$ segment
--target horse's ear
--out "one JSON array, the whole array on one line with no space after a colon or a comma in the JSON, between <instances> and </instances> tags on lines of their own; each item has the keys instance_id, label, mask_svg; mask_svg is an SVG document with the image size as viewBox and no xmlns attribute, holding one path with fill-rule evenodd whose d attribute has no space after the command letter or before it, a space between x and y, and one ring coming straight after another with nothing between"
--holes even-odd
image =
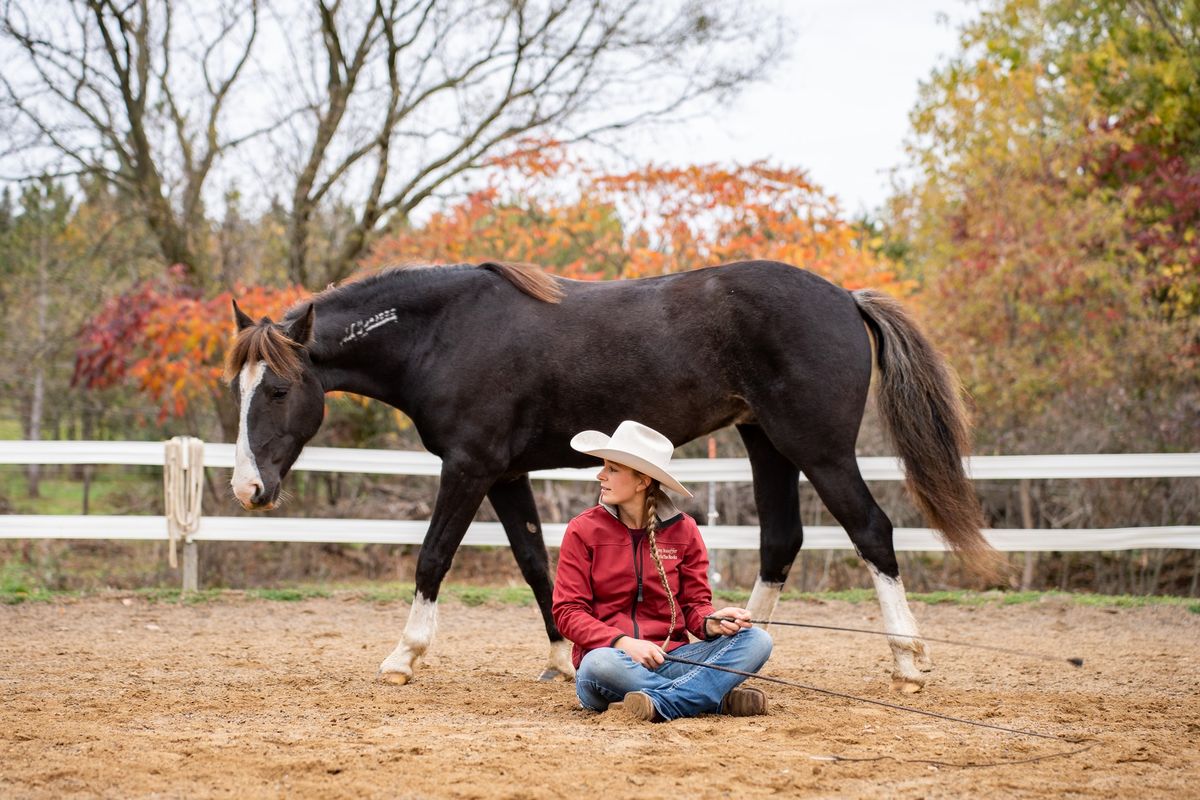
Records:
<instances>
[{"instance_id":1,"label":"horse's ear","mask_svg":"<svg viewBox=\"0 0 1200 800\"><path fill-rule=\"evenodd\" d=\"M246 328L254 326L254 322L252 318L245 314L240 308L234 298L232 305L238 332Z\"/></svg>"},{"instance_id":2,"label":"horse's ear","mask_svg":"<svg viewBox=\"0 0 1200 800\"><path fill-rule=\"evenodd\" d=\"M288 328L286 334L291 340L303 346L308 344L312 338L315 319L315 306L311 302L306 305L304 310Z\"/></svg>"}]
</instances>

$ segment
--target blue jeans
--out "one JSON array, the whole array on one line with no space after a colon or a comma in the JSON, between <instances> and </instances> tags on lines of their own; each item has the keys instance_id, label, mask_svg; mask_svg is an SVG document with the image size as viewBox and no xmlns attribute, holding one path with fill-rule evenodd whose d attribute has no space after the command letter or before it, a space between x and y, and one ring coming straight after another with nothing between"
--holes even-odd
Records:
<instances>
[{"instance_id":1,"label":"blue jeans","mask_svg":"<svg viewBox=\"0 0 1200 800\"><path fill-rule=\"evenodd\" d=\"M597 648L584 656L576 675L576 692L582 706L593 711L604 711L610 703L622 701L627 692L641 691L650 697L659 715L667 720L707 713L716 713L725 694L745 680L744 676L713 669L668 661L652 671L635 662L622 651L614 648ZM730 636L721 636L709 641L691 643L675 649L670 654L694 661L751 672L758 671L772 654L771 636L761 628L751 627Z\"/></svg>"}]
</instances>

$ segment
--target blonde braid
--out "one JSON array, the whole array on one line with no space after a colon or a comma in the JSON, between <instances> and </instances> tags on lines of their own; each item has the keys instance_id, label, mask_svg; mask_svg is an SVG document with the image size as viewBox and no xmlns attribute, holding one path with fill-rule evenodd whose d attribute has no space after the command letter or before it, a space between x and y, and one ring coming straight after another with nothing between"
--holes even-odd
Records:
<instances>
[{"instance_id":1,"label":"blonde braid","mask_svg":"<svg viewBox=\"0 0 1200 800\"><path fill-rule=\"evenodd\" d=\"M677 607L656 543L657 519L656 515L657 505L657 495L659 484L658 480L652 480L651 484L647 491L645 506L646 530L651 556L657 570L668 599L671 615L668 631L662 646L665 650L675 628L677 620Z\"/></svg>"}]
</instances>

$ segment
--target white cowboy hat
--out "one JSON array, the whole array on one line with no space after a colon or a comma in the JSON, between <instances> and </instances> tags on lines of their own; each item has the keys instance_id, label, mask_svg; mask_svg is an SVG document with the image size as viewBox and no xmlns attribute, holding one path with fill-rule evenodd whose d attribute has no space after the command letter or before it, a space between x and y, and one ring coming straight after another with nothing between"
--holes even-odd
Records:
<instances>
[{"instance_id":1,"label":"white cowboy hat","mask_svg":"<svg viewBox=\"0 0 1200 800\"><path fill-rule=\"evenodd\" d=\"M659 481L662 486L689 497L694 496L668 472L674 448L670 440L653 429L631 420L621 422L611 437L599 431L589 430L578 433L571 439L570 446L575 450L604 459L610 460L632 468Z\"/></svg>"}]
</instances>

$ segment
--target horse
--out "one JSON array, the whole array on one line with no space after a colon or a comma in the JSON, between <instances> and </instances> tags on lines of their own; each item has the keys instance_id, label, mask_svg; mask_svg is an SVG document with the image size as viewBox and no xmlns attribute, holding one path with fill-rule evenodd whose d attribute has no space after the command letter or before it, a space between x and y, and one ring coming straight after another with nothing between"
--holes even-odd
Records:
<instances>
[{"instance_id":1,"label":"horse","mask_svg":"<svg viewBox=\"0 0 1200 800\"><path fill-rule=\"evenodd\" d=\"M238 332L226 360L226 377L241 407L232 490L245 509L270 509L277 503L281 482L323 420L325 392L344 391L377 399L407 414L427 449L442 459L439 489L416 569L414 598L400 641L379 667L380 680L405 685L435 635L439 587L483 497L490 499L542 614L550 644L543 680L571 680L570 648L551 620L552 577L528 472L539 469L586 466L594 460L569 448L571 436L582 429L612 430L626 418L657 428L677 446L731 424L736 427L748 451L761 530L759 573L747 607L755 619L769 620L802 541L798 480L802 470L866 563L873 580L894 662L892 687L919 692L932 665L907 601L892 542L892 524L873 497L856 466L855 445L874 368L880 415L906 469L907 486L921 510L951 548L980 570L994 553L981 535L982 511L961 463L969 444L969 427L957 378L901 303L876 289L845 290L808 271L776 261L748 261L635 280L577 281L555 277L533 266L500 262L393 268L324 291L290 309L278 324L265 317L256 322L232 302Z\"/></svg>"}]
</instances>

